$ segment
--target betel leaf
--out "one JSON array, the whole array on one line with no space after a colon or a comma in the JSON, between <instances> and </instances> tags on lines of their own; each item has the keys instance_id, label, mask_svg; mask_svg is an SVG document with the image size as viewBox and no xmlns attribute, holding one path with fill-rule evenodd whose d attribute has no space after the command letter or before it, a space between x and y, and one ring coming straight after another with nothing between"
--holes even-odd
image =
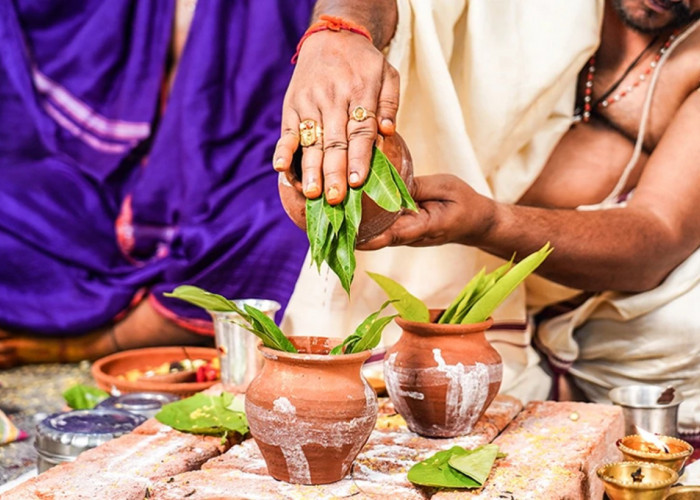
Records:
<instances>
[{"instance_id":1,"label":"betel leaf","mask_svg":"<svg viewBox=\"0 0 700 500\"><path fill-rule=\"evenodd\" d=\"M497 445L493 444L487 444L468 451L458 446L437 453L425 460L414 465L409 471L407 477L411 482L421 485L442 488L478 488L483 486L491 471L496 458L502 456Z\"/></svg>"},{"instance_id":2,"label":"betel leaf","mask_svg":"<svg viewBox=\"0 0 700 500\"><path fill-rule=\"evenodd\" d=\"M467 450L459 446L455 446L447 450L438 452L427 459L417 463L410 468L407 474L407 479L413 483L418 485L442 488L477 488L482 485L468 476L450 466L449 461L454 457L458 457L466 454Z\"/></svg>"},{"instance_id":3,"label":"betel leaf","mask_svg":"<svg viewBox=\"0 0 700 500\"><path fill-rule=\"evenodd\" d=\"M406 290L403 286L391 279L376 273L366 272L384 291L393 302L394 308L398 311L401 318L412 321L419 322L429 322L430 315L427 306L419 299Z\"/></svg>"},{"instance_id":4,"label":"betel leaf","mask_svg":"<svg viewBox=\"0 0 700 500\"><path fill-rule=\"evenodd\" d=\"M72 386L63 392L63 397L69 407L75 410L87 409L91 409L101 402L109 397L109 393L97 388L81 384L77 384Z\"/></svg>"},{"instance_id":5,"label":"betel leaf","mask_svg":"<svg viewBox=\"0 0 700 500\"><path fill-rule=\"evenodd\" d=\"M183 300L207 310L221 312L235 310L235 305L231 301L220 295L206 291L197 287L189 285L180 285L171 292L162 294L165 296L177 298Z\"/></svg>"},{"instance_id":6,"label":"betel leaf","mask_svg":"<svg viewBox=\"0 0 700 500\"><path fill-rule=\"evenodd\" d=\"M529 255L510 269L476 302L472 306L469 311L462 320L462 324L484 322L498 306L514 291L516 287L540 265L553 250L547 242L540 250Z\"/></svg>"},{"instance_id":7,"label":"betel leaf","mask_svg":"<svg viewBox=\"0 0 700 500\"><path fill-rule=\"evenodd\" d=\"M225 436L228 432L237 432L242 435L249 431L246 417L243 412L232 410L231 406L235 407L234 394L223 392L218 396L208 395L200 393L185 399L164 405L155 417L158 421L179 431L198 434L217 435Z\"/></svg>"},{"instance_id":8,"label":"betel leaf","mask_svg":"<svg viewBox=\"0 0 700 500\"><path fill-rule=\"evenodd\" d=\"M490 473L494 463L499 453L499 447L495 444L487 444L472 450L467 450L467 453L462 455L454 455L448 459L448 463L451 467L470 477L481 485L483 485Z\"/></svg>"}]
</instances>

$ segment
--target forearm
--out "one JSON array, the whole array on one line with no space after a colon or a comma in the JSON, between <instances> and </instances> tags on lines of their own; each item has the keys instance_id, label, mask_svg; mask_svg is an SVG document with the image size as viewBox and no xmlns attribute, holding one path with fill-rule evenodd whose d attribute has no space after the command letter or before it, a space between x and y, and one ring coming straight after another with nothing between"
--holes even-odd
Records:
<instances>
[{"instance_id":1,"label":"forearm","mask_svg":"<svg viewBox=\"0 0 700 500\"><path fill-rule=\"evenodd\" d=\"M506 259L510 258L514 251L522 257L536 250L549 241L555 249L538 271L541 275L570 287L593 291L611 290L633 292L644 291L655 287L694 250L695 246L691 238L672 230L651 212L640 209L624 208L585 212L573 210L556 210L494 203L491 222L479 237L467 237L464 242Z\"/></svg>"},{"instance_id":2,"label":"forearm","mask_svg":"<svg viewBox=\"0 0 700 500\"><path fill-rule=\"evenodd\" d=\"M318 0L313 12L313 21L323 14L341 17L361 25L368 29L372 37L375 47L381 50L387 46L393 36L397 24L398 16L396 0Z\"/></svg>"}]
</instances>

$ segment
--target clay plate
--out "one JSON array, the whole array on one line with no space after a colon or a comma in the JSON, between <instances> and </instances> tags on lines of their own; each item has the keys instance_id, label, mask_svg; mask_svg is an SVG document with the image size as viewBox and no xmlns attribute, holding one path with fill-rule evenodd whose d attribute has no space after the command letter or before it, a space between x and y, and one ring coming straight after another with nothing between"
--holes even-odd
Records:
<instances>
[{"instance_id":1,"label":"clay plate","mask_svg":"<svg viewBox=\"0 0 700 500\"><path fill-rule=\"evenodd\" d=\"M219 382L219 380L204 382L168 382L142 379L135 381L120 380L118 376L132 369L148 370L158 366L165 362L179 361L185 358L211 360L217 356L217 350L212 348L170 346L164 347L145 348L123 351L98 359L91 367L92 375L100 389L111 392L114 387L122 393L135 392L164 392L174 394L183 397L202 391Z\"/></svg>"}]
</instances>

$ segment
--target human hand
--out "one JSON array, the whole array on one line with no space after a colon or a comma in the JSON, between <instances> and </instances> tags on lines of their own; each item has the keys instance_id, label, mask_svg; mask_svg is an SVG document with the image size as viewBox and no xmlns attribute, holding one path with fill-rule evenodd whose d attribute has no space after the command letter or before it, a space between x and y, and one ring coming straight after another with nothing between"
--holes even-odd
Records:
<instances>
[{"instance_id":1,"label":"human hand","mask_svg":"<svg viewBox=\"0 0 700 500\"><path fill-rule=\"evenodd\" d=\"M467 184L456 176L444 174L415 177L413 197L419 208L418 212L406 212L399 217L396 222L380 235L357 247L361 250L374 250L389 246L434 246L450 243L459 243L477 245L481 236L487 232L494 218L495 204L492 200L477 193Z\"/></svg>"},{"instance_id":2,"label":"human hand","mask_svg":"<svg viewBox=\"0 0 700 500\"><path fill-rule=\"evenodd\" d=\"M386 60L382 53L365 37L348 31L322 31L313 34L303 44L283 105L281 135L274 154L274 168L285 174L290 183L303 192L307 198L316 198L324 192L329 203L338 204L344 199L348 185L359 188L364 182L369 170L373 145L378 131L385 136L393 134L399 97L399 74ZM312 145L304 148L301 160L301 182L293 168L293 157L299 146L301 121L314 120L321 128L323 136ZM362 120L350 116L357 107L363 107L371 115Z\"/></svg>"}]
</instances>

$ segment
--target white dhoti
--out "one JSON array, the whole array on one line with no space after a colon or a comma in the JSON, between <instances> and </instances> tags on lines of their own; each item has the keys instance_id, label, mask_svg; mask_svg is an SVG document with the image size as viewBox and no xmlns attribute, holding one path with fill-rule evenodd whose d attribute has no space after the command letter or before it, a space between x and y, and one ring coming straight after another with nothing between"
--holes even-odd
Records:
<instances>
[{"instance_id":1,"label":"white dhoti","mask_svg":"<svg viewBox=\"0 0 700 500\"><path fill-rule=\"evenodd\" d=\"M565 2L530 0L399 0L399 25L387 56L401 74L401 101L397 125L413 156L415 175L449 173L459 176L481 193L502 202L515 203L538 175L556 144L572 123L577 73L597 47L604 0L573 0ZM555 357L565 361L590 398L604 401L608 387L636 381L676 384L691 401L699 392L700 352L700 320L690 315L688 308L699 300L700 255L696 253L654 292L625 296L607 293L590 300L576 312L548 321L539 334L542 345ZM474 274L485 265L489 271L498 265L498 260L473 248L455 245L426 248L388 248L373 252L357 252L357 269L349 299L335 275L324 266L320 274L306 262L285 316L283 328L291 334L318 334L343 337L351 333L361 321L387 299L383 292L364 272L369 270L395 278L430 307L445 308ZM560 296L527 294L521 286L494 315L496 326L487 335L504 359L505 369L502 391L528 400L548 398L551 383L532 344L532 331L528 322L527 306L556 302ZM393 324L384 337L386 345L395 342L399 329ZM685 423L692 408L687 403L682 411Z\"/></svg>"}]
</instances>

